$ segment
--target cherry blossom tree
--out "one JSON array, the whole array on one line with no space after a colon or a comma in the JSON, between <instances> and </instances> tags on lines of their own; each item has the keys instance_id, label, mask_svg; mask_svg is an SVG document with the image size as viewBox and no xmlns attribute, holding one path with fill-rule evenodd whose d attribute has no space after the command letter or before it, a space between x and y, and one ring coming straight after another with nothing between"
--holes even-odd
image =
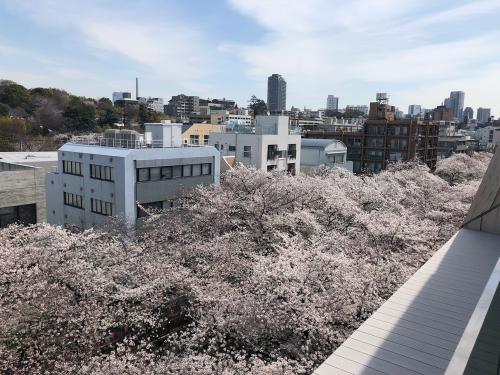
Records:
<instances>
[{"instance_id":1,"label":"cherry blossom tree","mask_svg":"<svg viewBox=\"0 0 500 375\"><path fill-rule=\"evenodd\" d=\"M374 176L357 176L342 170L321 170L313 176L267 173L241 167L229 172L220 186L199 187L187 194L180 207L166 211L154 212L132 231L116 218L103 228L76 233L42 224L28 227L13 226L0 230L0 371L7 374L136 374L308 374L326 358L455 232L465 216L489 159L488 155L476 154L469 160L457 155L440 164L435 174L417 163L399 163ZM467 165L468 170L449 181L450 171L457 169L456 164Z\"/></svg>"}]
</instances>

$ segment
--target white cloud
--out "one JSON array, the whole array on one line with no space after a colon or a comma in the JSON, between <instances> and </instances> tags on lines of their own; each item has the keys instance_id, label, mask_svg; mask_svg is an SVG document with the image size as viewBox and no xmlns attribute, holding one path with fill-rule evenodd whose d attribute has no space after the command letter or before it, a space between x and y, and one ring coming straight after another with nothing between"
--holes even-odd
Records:
<instances>
[{"instance_id":1,"label":"white cloud","mask_svg":"<svg viewBox=\"0 0 500 375\"><path fill-rule=\"evenodd\" d=\"M357 0L353 1L321 0L300 1L230 0L231 5L242 14L252 18L267 31L260 42L250 45L233 46L247 65L247 74L254 79L262 79L271 73L282 73L288 81L288 105L301 103L311 106L322 105L327 94L334 93L345 99L342 105L370 100L374 92L367 97L366 91L380 89L392 92L395 103L405 109L408 104L419 103L429 106L437 105L453 89L461 89L467 92L467 104L491 101L476 83L499 82L500 72L488 69L488 80L483 79L486 65L500 61L500 24L493 24L481 35L468 33L483 26L477 21L486 16L496 15L496 19L500 19L500 4L497 0L469 1L439 4L430 0L411 0L402 2L397 0ZM426 90L440 90L438 95L431 94ZM500 103L491 106L500 112ZM430 97L436 98L434 102L429 102ZM404 92L401 87L410 88ZM407 94L413 92L414 98Z\"/></svg>"}]
</instances>

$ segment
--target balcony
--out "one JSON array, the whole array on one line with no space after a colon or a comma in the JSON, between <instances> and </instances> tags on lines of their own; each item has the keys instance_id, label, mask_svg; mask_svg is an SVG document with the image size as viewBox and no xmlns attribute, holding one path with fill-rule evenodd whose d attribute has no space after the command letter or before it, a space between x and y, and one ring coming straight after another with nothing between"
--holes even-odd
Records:
<instances>
[{"instance_id":1,"label":"balcony","mask_svg":"<svg viewBox=\"0 0 500 375\"><path fill-rule=\"evenodd\" d=\"M317 375L382 373L387 374L500 374L500 203L497 198L500 194L500 182L497 177L500 169L500 148L498 148L485 175L461 229L444 245L340 346L313 374Z\"/></svg>"}]
</instances>

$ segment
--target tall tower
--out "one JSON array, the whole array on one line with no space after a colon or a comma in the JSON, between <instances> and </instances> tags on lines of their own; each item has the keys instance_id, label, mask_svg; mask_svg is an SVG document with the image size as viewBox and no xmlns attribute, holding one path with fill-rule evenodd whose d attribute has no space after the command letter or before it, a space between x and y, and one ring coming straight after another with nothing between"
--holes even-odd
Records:
<instances>
[{"instance_id":1,"label":"tall tower","mask_svg":"<svg viewBox=\"0 0 500 375\"><path fill-rule=\"evenodd\" d=\"M268 110L271 112L278 112L286 110L286 81L281 75L277 74L273 74L268 77L268 85L267 100Z\"/></svg>"},{"instance_id":2,"label":"tall tower","mask_svg":"<svg viewBox=\"0 0 500 375\"><path fill-rule=\"evenodd\" d=\"M136 100L140 99L139 98L139 84L138 77L136 77Z\"/></svg>"},{"instance_id":3,"label":"tall tower","mask_svg":"<svg viewBox=\"0 0 500 375\"><path fill-rule=\"evenodd\" d=\"M326 108L328 110L334 111L338 111L338 106L339 98L334 96L335 95L328 95L327 99L327 103Z\"/></svg>"},{"instance_id":4,"label":"tall tower","mask_svg":"<svg viewBox=\"0 0 500 375\"><path fill-rule=\"evenodd\" d=\"M462 91L452 91L450 94L449 102L449 106L452 110L452 115L454 119L460 121L463 119L463 115L464 103L465 93Z\"/></svg>"}]
</instances>

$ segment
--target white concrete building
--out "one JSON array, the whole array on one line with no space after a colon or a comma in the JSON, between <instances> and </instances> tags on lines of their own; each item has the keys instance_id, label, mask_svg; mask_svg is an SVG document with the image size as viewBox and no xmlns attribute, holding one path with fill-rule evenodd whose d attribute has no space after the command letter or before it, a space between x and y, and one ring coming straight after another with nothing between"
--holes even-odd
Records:
<instances>
[{"instance_id":1,"label":"white concrete building","mask_svg":"<svg viewBox=\"0 0 500 375\"><path fill-rule=\"evenodd\" d=\"M353 168L353 161L347 161L347 147L343 142L332 139L324 139L302 138L301 141L301 149L300 166L302 172L307 173L313 169L322 166L333 169L339 168L343 168L352 172Z\"/></svg>"},{"instance_id":2,"label":"white concrete building","mask_svg":"<svg viewBox=\"0 0 500 375\"><path fill-rule=\"evenodd\" d=\"M293 135L289 134L289 121L288 116L256 116L255 134L251 132L251 128L247 128L247 132L227 132L222 134L212 133L209 140L209 145L213 146L219 150L222 156L234 156L237 162L265 171L279 170L280 171L287 171L293 174L300 172L300 149L301 139L300 135Z\"/></svg>"},{"instance_id":3,"label":"white concrete building","mask_svg":"<svg viewBox=\"0 0 500 375\"><path fill-rule=\"evenodd\" d=\"M133 131L108 131L105 136L89 144L69 143L58 149L58 172L48 174L46 178L47 214L47 221L52 224L61 225L72 225L83 228L94 227L104 222L108 216L119 216L132 224L145 213L141 208L168 208L174 206L177 198L187 189L200 184L218 184L220 173L220 155L214 147L202 146L183 147L181 135L181 124L172 124L167 120L160 123L144 124L147 132L143 135Z\"/></svg>"}]
</instances>

